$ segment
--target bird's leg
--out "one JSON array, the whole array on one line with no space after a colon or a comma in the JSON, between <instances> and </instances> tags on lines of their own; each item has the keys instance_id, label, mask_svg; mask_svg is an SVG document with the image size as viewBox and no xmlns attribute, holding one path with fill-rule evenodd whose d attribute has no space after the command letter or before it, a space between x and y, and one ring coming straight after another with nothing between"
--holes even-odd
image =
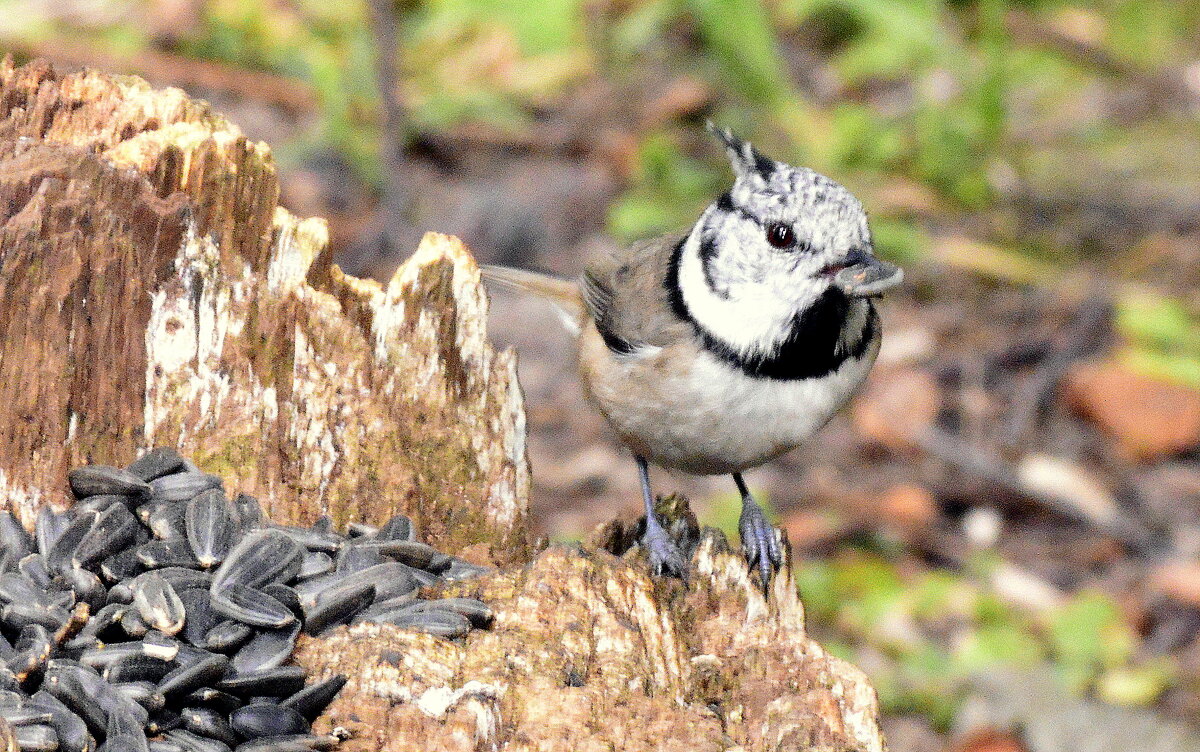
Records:
<instances>
[{"instance_id":1,"label":"bird's leg","mask_svg":"<svg viewBox=\"0 0 1200 752\"><path fill-rule=\"evenodd\" d=\"M644 542L648 550L652 569L655 574L673 576L683 578L686 570L686 563L677 545L671 539L656 516L654 498L651 488L648 466L646 460L640 456L635 456L639 469L646 514L646 527L644 535Z\"/></svg>"},{"instance_id":2,"label":"bird's leg","mask_svg":"<svg viewBox=\"0 0 1200 752\"><path fill-rule=\"evenodd\" d=\"M739 521L739 527L744 553L751 566L757 568L761 575L764 592L768 590L773 574L784 562L774 527L770 524L760 506L753 498L740 473L733 473L732 476L742 497L742 509Z\"/></svg>"}]
</instances>

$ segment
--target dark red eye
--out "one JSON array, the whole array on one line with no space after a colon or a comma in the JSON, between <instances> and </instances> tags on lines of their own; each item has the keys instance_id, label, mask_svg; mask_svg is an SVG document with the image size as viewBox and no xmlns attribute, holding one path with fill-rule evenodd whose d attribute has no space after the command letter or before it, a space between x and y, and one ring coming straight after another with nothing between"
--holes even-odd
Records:
<instances>
[{"instance_id":1,"label":"dark red eye","mask_svg":"<svg viewBox=\"0 0 1200 752\"><path fill-rule=\"evenodd\" d=\"M795 234L793 229L790 225L778 222L769 224L766 229L766 237L769 244L775 248L784 249L792 247L795 242Z\"/></svg>"}]
</instances>

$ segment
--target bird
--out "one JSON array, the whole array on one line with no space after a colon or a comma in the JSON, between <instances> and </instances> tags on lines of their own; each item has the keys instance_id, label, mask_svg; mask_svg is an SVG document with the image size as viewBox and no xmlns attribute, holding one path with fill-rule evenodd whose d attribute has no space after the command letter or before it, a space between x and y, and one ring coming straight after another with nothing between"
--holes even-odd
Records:
<instances>
[{"instance_id":1,"label":"bird","mask_svg":"<svg viewBox=\"0 0 1200 752\"><path fill-rule=\"evenodd\" d=\"M900 267L876 257L865 208L846 187L815 171L768 158L748 142L709 122L706 129L721 142L734 172L734 184L707 206L687 232L642 241L589 262L580 278L571 280L522 269L486 265L482 270L485 281L537 295L554 303L575 338L578 367L585 393L636 460L646 518L643 539L654 574L686 577L687 562L656 515L648 464L697 475L731 475L743 502L738 524L744 555L765 592L783 562L782 541L744 481L743 474L810 440L861 386L879 352L883 327L874 300L904 280Z\"/></svg>"}]
</instances>

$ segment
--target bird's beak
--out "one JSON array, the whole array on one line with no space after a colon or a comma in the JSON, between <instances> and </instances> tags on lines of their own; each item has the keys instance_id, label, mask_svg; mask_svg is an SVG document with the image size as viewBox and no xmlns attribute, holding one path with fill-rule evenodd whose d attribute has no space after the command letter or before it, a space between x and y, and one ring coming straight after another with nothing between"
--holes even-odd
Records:
<instances>
[{"instance_id":1,"label":"bird's beak","mask_svg":"<svg viewBox=\"0 0 1200 752\"><path fill-rule=\"evenodd\" d=\"M878 259L867 253L860 251L855 251L847 258L846 263L834 272L833 277L834 284L851 297L870 297L877 296L898 285L903 281L903 270L891 263Z\"/></svg>"}]
</instances>

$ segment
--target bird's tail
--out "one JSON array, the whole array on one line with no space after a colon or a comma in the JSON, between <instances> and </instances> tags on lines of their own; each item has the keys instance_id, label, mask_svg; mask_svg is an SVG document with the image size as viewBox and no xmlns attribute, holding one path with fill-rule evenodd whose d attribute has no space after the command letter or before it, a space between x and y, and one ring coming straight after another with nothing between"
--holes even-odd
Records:
<instances>
[{"instance_id":1,"label":"bird's tail","mask_svg":"<svg viewBox=\"0 0 1200 752\"><path fill-rule=\"evenodd\" d=\"M481 268L484 281L518 291L535 295L551 302L558 310L568 328L574 333L578 333L581 319L585 309L578 285L574 281L566 280L545 274L502 266L486 265Z\"/></svg>"}]
</instances>

